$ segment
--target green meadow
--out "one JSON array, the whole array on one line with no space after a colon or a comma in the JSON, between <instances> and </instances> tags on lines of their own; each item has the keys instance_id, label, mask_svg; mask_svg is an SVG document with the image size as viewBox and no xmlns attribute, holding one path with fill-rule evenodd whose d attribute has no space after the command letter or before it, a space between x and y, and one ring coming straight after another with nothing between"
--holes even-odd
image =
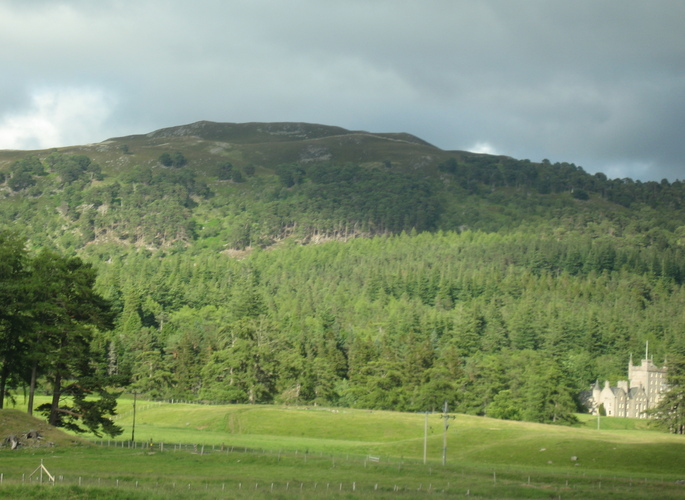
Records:
<instances>
[{"instance_id":1,"label":"green meadow","mask_svg":"<svg viewBox=\"0 0 685 500\"><path fill-rule=\"evenodd\" d=\"M118 439L54 437L55 447L25 448L18 451L0 450L0 498L281 498L294 496L355 498L359 497L396 498L474 496L484 498L683 498L685 486L676 482L685 478L685 438L650 430L646 420L602 418L598 427L596 418L580 414L580 423L574 427L522 423L456 414L448 420L446 465L442 465L444 422L441 415L306 407L177 404L137 401L135 416L135 444L130 444L133 427L133 400L121 399L117 422L125 431ZM16 410L0 411L0 435L30 431L16 427L38 425ZM38 482L39 472L28 478L41 463L57 478L54 486ZM424 431L427 422L426 460L424 464Z\"/></svg>"}]
</instances>

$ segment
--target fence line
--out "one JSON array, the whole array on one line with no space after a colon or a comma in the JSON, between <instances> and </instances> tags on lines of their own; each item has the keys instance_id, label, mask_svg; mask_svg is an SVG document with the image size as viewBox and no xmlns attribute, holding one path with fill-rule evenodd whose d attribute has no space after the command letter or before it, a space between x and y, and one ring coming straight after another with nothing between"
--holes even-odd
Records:
<instances>
[{"instance_id":1,"label":"fence line","mask_svg":"<svg viewBox=\"0 0 685 500\"><path fill-rule=\"evenodd\" d=\"M57 474L51 485L137 489L154 489L163 491L192 492L208 491L217 496L219 492L252 491L260 494L293 492L293 494L312 493L318 496L325 491L334 494L364 494L402 492L415 496L427 494L464 495L495 497L498 492L507 497L512 488L526 488L530 491L542 489L560 498L572 491L574 497L590 491L595 497L598 493L628 497L648 488L658 488L658 492L673 498L682 492L682 485L656 478L614 477L586 475L587 471L536 473L534 477L530 472L509 467L489 468L456 466L446 466L443 477L432 477L437 464L423 464L422 460L411 461L367 455L363 456L346 454L338 456L297 450L293 452L252 449L245 447L206 445L182 443L157 443L90 439L97 445L122 447L168 453L181 452L202 454L221 453L243 453L258 454L280 462L284 457L291 461L319 467L327 461L347 462L359 468L359 474L363 476L362 467L376 467L381 475L393 469L399 473L396 479L388 478L383 481L357 476L351 468L346 482L280 481L264 477L249 483L234 477L216 477L211 479L177 483L172 479L161 481L143 476L124 479L74 473L73 477ZM3 488L19 485L40 485L36 478L23 474L9 475L0 469L0 497ZM413 477L403 479L405 468L413 473Z\"/></svg>"},{"instance_id":2,"label":"fence line","mask_svg":"<svg viewBox=\"0 0 685 500\"><path fill-rule=\"evenodd\" d=\"M261 493L290 493L294 495L311 494L319 496L325 493L343 494L406 493L413 497L440 494L452 497L456 495L496 497L498 491L503 496L509 496L514 488L531 492L530 488L543 489L555 498L561 498L572 491L575 498L586 492L591 496L617 494L627 497L635 494L638 485L646 492L648 488L658 487L656 494L662 493L672 499L682 492L682 486L676 483L666 483L655 479L638 481L633 478L584 478L578 474L573 480L566 479L565 485L560 473L554 476L555 482L548 477L542 477L532 483L526 478L513 476L507 478L488 476L485 470L476 475L463 478L454 477L423 482L389 480L384 483L373 480L362 481L352 480L321 483L317 481L281 481L264 479L247 482L242 480L222 478L178 482L171 480L161 482L157 479L123 479L76 475L71 476L57 475L54 482L40 481L22 474L12 477L0 472L0 496L3 489L18 485L39 487L72 486L136 490L175 491L183 494L202 491L214 494L243 491ZM452 470L452 476L459 476L458 470Z\"/></svg>"},{"instance_id":3,"label":"fence line","mask_svg":"<svg viewBox=\"0 0 685 500\"><path fill-rule=\"evenodd\" d=\"M108 478L58 475L54 482L40 481L36 479L28 479L23 475L12 478L3 473L0 489L16 485L44 486L48 487L61 486L73 486L77 485L83 488L93 487L136 490L140 489L144 490L151 489L166 491L197 491L226 492L246 490L250 491L276 493L285 493L289 492L295 495L300 495L305 492L322 492L323 486L317 481L298 481L293 484L289 481L256 481L248 483L243 481L220 479L211 481L203 480L178 483L174 481L160 482L156 480L146 481L138 479L125 480L116 478ZM373 482L347 481L347 482L326 483L326 491L358 493L402 491L411 491L428 494L440 492L445 493L458 493L459 491L453 483L445 482L439 485L431 484L429 488L424 488L422 484L417 485L397 482L384 484Z\"/></svg>"}]
</instances>

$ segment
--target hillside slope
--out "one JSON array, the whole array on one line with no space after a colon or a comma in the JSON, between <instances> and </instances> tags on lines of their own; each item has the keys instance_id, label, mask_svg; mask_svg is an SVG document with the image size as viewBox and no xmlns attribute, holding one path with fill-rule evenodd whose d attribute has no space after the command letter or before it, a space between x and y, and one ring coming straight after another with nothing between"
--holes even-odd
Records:
<instances>
[{"instance_id":1,"label":"hillside slope","mask_svg":"<svg viewBox=\"0 0 685 500\"><path fill-rule=\"evenodd\" d=\"M588 232L636 235L645 224L660 233L649 238L674 240L674 231L685 223L685 189L682 183L643 183L588 174L574 164L531 161L454 151L443 151L411 135L350 131L337 127L299 123L252 123L242 124L199 122L144 134L111 139L97 144L34 152L0 151L0 222L15 224L35 247L53 246L70 253L94 244L110 243L153 249L177 245L224 250L266 247L291 235L304 242L325 237L344 238L411 231L462 230L508 231L520 227L535 227L549 233L559 227Z\"/></svg>"},{"instance_id":2,"label":"hillside slope","mask_svg":"<svg viewBox=\"0 0 685 500\"><path fill-rule=\"evenodd\" d=\"M7 437L14 436L20 441L20 448L24 448L64 446L83 446L88 444L84 439L69 435L54 427L46 423L44 419L33 417L22 411L13 409L0 409L0 444L5 448L10 448L10 443L4 443ZM26 435L33 431L38 433L40 437L36 438Z\"/></svg>"}]
</instances>

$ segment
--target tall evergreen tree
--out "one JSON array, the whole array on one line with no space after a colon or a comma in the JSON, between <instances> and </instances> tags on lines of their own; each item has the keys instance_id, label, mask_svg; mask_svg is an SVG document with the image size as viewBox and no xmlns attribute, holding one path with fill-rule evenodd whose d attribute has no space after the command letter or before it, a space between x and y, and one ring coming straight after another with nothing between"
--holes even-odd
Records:
<instances>
[{"instance_id":1,"label":"tall evergreen tree","mask_svg":"<svg viewBox=\"0 0 685 500\"><path fill-rule=\"evenodd\" d=\"M93 328L112 329L112 318L108 304L94 290L96 272L91 266L74 257L62 257L50 251L43 251L32 262L33 277L41 287L36 293L35 318L39 326L39 335L33 346L39 354L37 363L52 384L52 402L37 408L46 414L50 424L64 427L77 432L91 431L98 435L102 431L110 435L116 435L122 432L121 428L115 425L109 417L115 414L116 402L114 395L108 391L108 381L96 375L91 358L91 343L93 336ZM94 393L99 395L98 399L93 398Z\"/></svg>"},{"instance_id":2,"label":"tall evergreen tree","mask_svg":"<svg viewBox=\"0 0 685 500\"><path fill-rule=\"evenodd\" d=\"M27 267L28 255L24 247L24 241L14 234L7 231L0 231L0 408L3 407L8 385L13 376L18 383L17 376L21 369L26 363L26 356L29 348L26 338L31 326L29 319L30 290L28 284L28 272Z\"/></svg>"},{"instance_id":3,"label":"tall evergreen tree","mask_svg":"<svg viewBox=\"0 0 685 500\"><path fill-rule=\"evenodd\" d=\"M679 349L679 353L669 356L667 363L668 370L667 378L669 389L663 396L657 407L649 412L654 418L654 425L669 432L677 434L685 434L685 350Z\"/></svg>"}]
</instances>

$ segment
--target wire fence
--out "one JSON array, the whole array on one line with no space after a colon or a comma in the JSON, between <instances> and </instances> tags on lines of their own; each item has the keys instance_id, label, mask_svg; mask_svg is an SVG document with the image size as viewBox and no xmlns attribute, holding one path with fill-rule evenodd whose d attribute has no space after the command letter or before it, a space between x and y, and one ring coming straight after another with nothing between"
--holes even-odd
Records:
<instances>
[{"instance_id":1,"label":"wire fence","mask_svg":"<svg viewBox=\"0 0 685 500\"><path fill-rule=\"evenodd\" d=\"M21 474L7 475L0 470L0 497L4 488L42 485L47 487L74 486L93 488L150 491L160 494L198 496L203 492L210 497L259 497L274 494L297 494L307 497L358 495L365 496L388 494L413 498L429 494L434 497L477 496L488 498L516 497L525 498L538 497L544 492L547 498L600 498L604 496L619 498L643 497L647 491L660 498L685 498L685 484L658 478L636 477L598 476L584 473L532 472L506 467L488 469L455 465L448 467L392 457L344 454L338 455L331 454L258 449L243 447L194 444L94 439L93 443L101 447L137 450L154 454L184 453L201 455L241 454L255 457L254 463L272 464L284 461L283 465L305 464L323 471L321 477L335 477L325 472L339 467L347 480L305 481L237 478L235 469L224 477L181 479L128 474L97 477L97 472L86 475L70 475L56 474L51 482L49 474Z\"/></svg>"},{"instance_id":2,"label":"wire fence","mask_svg":"<svg viewBox=\"0 0 685 500\"><path fill-rule=\"evenodd\" d=\"M465 490L449 483L427 483L416 486L400 482L389 484L351 481L341 482L299 481L237 481L233 480L219 481L177 481L155 482L126 479L65 476L56 476L54 483L45 479L41 484L38 479L22 477L5 477L0 474L0 493L3 487L22 485L67 486L78 486L84 488L89 488L141 490L154 489L156 493L165 492L186 492L190 495L195 492L203 492L215 495L219 493L230 495L240 492L250 495L257 492L264 493L294 494L319 497L325 494L342 493L348 494L355 493L362 494L389 492L417 494L434 494L438 493L449 494L464 493L469 494L470 489Z\"/></svg>"},{"instance_id":3,"label":"wire fence","mask_svg":"<svg viewBox=\"0 0 685 500\"><path fill-rule=\"evenodd\" d=\"M306 464L308 460L323 460L330 461L332 468L337 463L350 463L363 464L365 468L370 464L381 464L392 465L400 470L403 466L424 464L421 460L406 459L403 457L379 456L363 454L336 454L303 450L257 448L222 444L182 443L146 441L142 440L134 441L122 439L101 439L91 438L87 440L98 446L112 448L130 449L151 452L184 452L201 455L212 454L229 454L238 453L274 457L278 460L288 457L302 459Z\"/></svg>"},{"instance_id":4,"label":"wire fence","mask_svg":"<svg viewBox=\"0 0 685 500\"><path fill-rule=\"evenodd\" d=\"M660 498L682 498L685 491L685 485L654 480L610 477L602 478L579 478L551 481L547 478L543 480L531 480L531 477L500 477L495 471L478 477L469 476L460 479L457 473L451 481L442 480L419 482L401 481L305 481L216 479L208 480L152 480L109 477L77 476L56 475L53 482L46 477L10 476L0 473L0 496L5 488L15 486L71 487L130 490L154 490L156 494L169 493L169 496L206 494L212 497L244 497L293 494L306 497L319 497L357 494L361 496L389 493L410 498L428 495L449 498L465 496L474 496L486 498L520 497L525 498L539 497L544 492L545 498L624 498L643 497L648 491Z\"/></svg>"}]
</instances>

